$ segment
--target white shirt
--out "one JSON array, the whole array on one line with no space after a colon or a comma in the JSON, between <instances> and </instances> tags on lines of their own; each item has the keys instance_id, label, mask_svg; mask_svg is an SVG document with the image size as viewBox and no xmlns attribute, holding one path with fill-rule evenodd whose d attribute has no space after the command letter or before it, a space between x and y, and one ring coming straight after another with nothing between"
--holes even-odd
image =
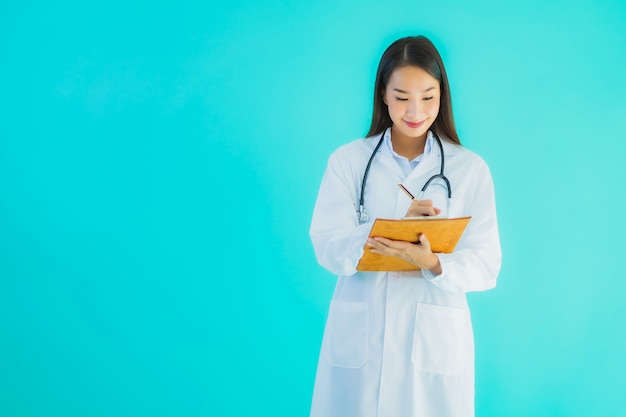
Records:
<instances>
[{"instance_id":1,"label":"white shirt","mask_svg":"<svg viewBox=\"0 0 626 417\"><path fill-rule=\"evenodd\" d=\"M421 160L426 156L431 154L432 148L432 144L434 139L431 131L429 131L427 137L425 145L424 152L416 157L410 161L405 157L400 155L394 151L391 139L391 134L389 129L385 134L384 141L385 145L386 145L401 169L405 176L405 178L415 169Z\"/></svg>"}]
</instances>

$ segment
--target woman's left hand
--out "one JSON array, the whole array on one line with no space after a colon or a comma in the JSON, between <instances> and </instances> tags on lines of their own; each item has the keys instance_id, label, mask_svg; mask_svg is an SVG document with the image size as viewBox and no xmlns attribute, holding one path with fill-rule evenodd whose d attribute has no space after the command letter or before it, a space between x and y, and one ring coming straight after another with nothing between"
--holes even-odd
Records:
<instances>
[{"instance_id":1,"label":"woman's left hand","mask_svg":"<svg viewBox=\"0 0 626 417\"><path fill-rule=\"evenodd\" d=\"M439 258L431 251L430 244L425 234L420 234L418 243L412 243L404 241L393 240L381 237L368 238L367 244L370 248L371 252L399 258L420 268L430 270L436 275L442 274Z\"/></svg>"}]
</instances>

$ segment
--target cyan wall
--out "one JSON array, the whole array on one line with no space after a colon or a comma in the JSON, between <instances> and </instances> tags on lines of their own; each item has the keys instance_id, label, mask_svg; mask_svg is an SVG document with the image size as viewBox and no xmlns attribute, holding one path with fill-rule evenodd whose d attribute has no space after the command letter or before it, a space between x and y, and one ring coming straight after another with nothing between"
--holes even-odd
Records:
<instances>
[{"instance_id":1,"label":"cyan wall","mask_svg":"<svg viewBox=\"0 0 626 417\"><path fill-rule=\"evenodd\" d=\"M316 264L308 238L308 225L319 182L331 150L367 132L375 68L385 46L400 36L425 33L439 48L448 67L459 133L465 145L483 156L490 165L496 186L504 261L497 290L470 295L477 345L477 416L624 416L626 292L624 197L626 136L626 7L621 0L581 1L299 1L265 2L248 0L212 2L15 2L0 5L0 417L61 416L307 416L321 335L335 278Z\"/></svg>"}]
</instances>

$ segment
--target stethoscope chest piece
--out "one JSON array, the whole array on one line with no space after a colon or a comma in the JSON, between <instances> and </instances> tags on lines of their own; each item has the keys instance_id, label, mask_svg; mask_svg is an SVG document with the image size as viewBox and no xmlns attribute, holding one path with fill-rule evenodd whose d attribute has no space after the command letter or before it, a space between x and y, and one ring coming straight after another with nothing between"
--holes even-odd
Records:
<instances>
[{"instance_id":1,"label":"stethoscope chest piece","mask_svg":"<svg viewBox=\"0 0 626 417\"><path fill-rule=\"evenodd\" d=\"M364 224L368 222L369 220L369 214L367 210L364 206L360 206L359 210L357 211L358 221L359 219L359 224Z\"/></svg>"}]
</instances>

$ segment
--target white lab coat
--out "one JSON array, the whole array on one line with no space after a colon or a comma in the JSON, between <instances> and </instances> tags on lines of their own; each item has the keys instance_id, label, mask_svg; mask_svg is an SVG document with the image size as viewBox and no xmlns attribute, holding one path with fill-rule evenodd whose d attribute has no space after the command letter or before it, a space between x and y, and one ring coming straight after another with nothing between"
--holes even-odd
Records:
<instances>
[{"instance_id":1,"label":"white lab coat","mask_svg":"<svg viewBox=\"0 0 626 417\"><path fill-rule=\"evenodd\" d=\"M381 146L371 167L365 191L365 204L370 214L370 223L359 226L356 213L362 177L368 160L381 135L370 138L357 140L341 147L330 156L314 210L310 233L316 255L320 264L338 277L323 338L311 408L311 417L470 417L474 415L474 343L466 292L487 290L495 286L501 258L493 185L488 167L480 157L464 148L442 140L445 157L445 173L452 185L452 201L449 217L473 216L453 254L438 254L443 272L438 277L417 272L357 272L356 267L374 218L403 218L411 202L396 184L401 183L417 196L425 181L440 170L440 151L435 142L431 151L406 178L386 145ZM428 187L435 189L430 196L439 208L445 202L445 190L440 187Z\"/></svg>"}]
</instances>

